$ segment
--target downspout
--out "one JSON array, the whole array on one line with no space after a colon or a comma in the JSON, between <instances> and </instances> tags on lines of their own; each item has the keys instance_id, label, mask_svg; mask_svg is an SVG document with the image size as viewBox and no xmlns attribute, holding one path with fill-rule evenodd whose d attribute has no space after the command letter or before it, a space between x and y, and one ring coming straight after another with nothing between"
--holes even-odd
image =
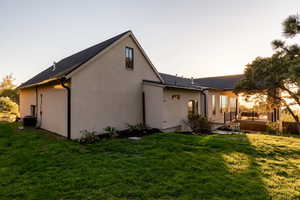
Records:
<instances>
[{"instance_id":1,"label":"downspout","mask_svg":"<svg viewBox=\"0 0 300 200\"><path fill-rule=\"evenodd\" d=\"M67 138L70 139L71 139L71 88L69 86L65 85L66 79L65 77L64 77L60 79L61 86L67 90Z\"/></svg>"},{"instance_id":2,"label":"downspout","mask_svg":"<svg viewBox=\"0 0 300 200\"><path fill-rule=\"evenodd\" d=\"M146 126L146 110L145 105L146 107L145 102L145 92L142 92L142 102L143 116L143 125Z\"/></svg>"},{"instance_id":3,"label":"downspout","mask_svg":"<svg viewBox=\"0 0 300 200\"><path fill-rule=\"evenodd\" d=\"M239 112L238 107L238 97L237 95L236 102L236 106L235 117L236 121L238 117L238 110Z\"/></svg>"},{"instance_id":4,"label":"downspout","mask_svg":"<svg viewBox=\"0 0 300 200\"><path fill-rule=\"evenodd\" d=\"M206 90L201 90L202 95L203 93L204 101L204 116L207 117L207 97L204 91Z\"/></svg>"},{"instance_id":5,"label":"downspout","mask_svg":"<svg viewBox=\"0 0 300 200\"><path fill-rule=\"evenodd\" d=\"M35 89L36 98L35 111L34 115L36 115L33 117L36 117L36 128L41 128L42 119L42 115L41 112L39 116L39 106L38 101L39 103L38 92L38 86L36 86Z\"/></svg>"},{"instance_id":6,"label":"downspout","mask_svg":"<svg viewBox=\"0 0 300 200\"><path fill-rule=\"evenodd\" d=\"M35 90L36 98L35 111L34 115L35 114L34 118L35 116L37 119L38 115L38 88L36 85Z\"/></svg>"}]
</instances>

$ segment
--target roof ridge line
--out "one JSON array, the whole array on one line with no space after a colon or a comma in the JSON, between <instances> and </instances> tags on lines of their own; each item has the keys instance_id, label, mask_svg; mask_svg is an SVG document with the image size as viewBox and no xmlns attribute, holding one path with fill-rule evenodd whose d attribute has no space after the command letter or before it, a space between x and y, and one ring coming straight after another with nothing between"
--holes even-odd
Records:
<instances>
[{"instance_id":1,"label":"roof ridge line","mask_svg":"<svg viewBox=\"0 0 300 200\"><path fill-rule=\"evenodd\" d=\"M200 79L213 78L217 78L228 77L237 76L241 76L245 74L231 74L233 75L228 75L216 76L212 76L206 77L194 78L196 79Z\"/></svg>"}]
</instances>

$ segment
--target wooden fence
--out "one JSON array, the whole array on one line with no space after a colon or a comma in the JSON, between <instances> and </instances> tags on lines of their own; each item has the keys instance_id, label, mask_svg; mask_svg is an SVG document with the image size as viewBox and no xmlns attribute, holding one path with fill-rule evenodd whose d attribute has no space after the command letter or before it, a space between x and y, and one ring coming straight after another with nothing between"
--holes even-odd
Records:
<instances>
[{"instance_id":1,"label":"wooden fence","mask_svg":"<svg viewBox=\"0 0 300 200\"><path fill-rule=\"evenodd\" d=\"M258 121L245 120L241 120L239 121L240 125L240 129L242 130L259 131L266 131L267 125L266 127L266 122Z\"/></svg>"},{"instance_id":2,"label":"wooden fence","mask_svg":"<svg viewBox=\"0 0 300 200\"><path fill-rule=\"evenodd\" d=\"M259 131L266 131L267 126L266 123L268 122L257 121L245 120L241 120L239 121L240 125L240 129L242 130ZM283 133L296 134L300 134L299 130L298 129L298 124L300 127L300 123L292 122L282 122L282 129Z\"/></svg>"},{"instance_id":3,"label":"wooden fence","mask_svg":"<svg viewBox=\"0 0 300 200\"><path fill-rule=\"evenodd\" d=\"M300 134L298 128L299 125L300 127L300 123L294 122L282 122L282 128L284 133L295 134Z\"/></svg>"}]
</instances>

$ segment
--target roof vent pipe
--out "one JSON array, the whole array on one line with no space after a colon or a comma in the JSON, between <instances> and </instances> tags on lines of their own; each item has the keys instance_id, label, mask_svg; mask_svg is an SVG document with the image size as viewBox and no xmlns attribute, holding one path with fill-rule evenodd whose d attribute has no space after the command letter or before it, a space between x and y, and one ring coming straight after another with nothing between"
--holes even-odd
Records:
<instances>
[{"instance_id":1,"label":"roof vent pipe","mask_svg":"<svg viewBox=\"0 0 300 200\"><path fill-rule=\"evenodd\" d=\"M56 62L55 61L53 62L52 71L54 71L56 70Z\"/></svg>"},{"instance_id":2,"label":"roof vent pipe","mask_svg":"<svg viewBox=\"0 0 300 200\"><path fill-rule=\"evenodd\" d=\"M191 84L194 84L194 80L192 76L191 79Z\"/></svg>"}]
</instances>

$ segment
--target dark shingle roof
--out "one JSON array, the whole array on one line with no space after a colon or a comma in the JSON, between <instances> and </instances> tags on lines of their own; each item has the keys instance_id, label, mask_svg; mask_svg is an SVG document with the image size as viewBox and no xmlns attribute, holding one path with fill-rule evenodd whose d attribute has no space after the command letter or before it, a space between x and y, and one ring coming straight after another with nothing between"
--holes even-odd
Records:
<instances>
[{"instance_id":1,"label":"dark shingle roof","mask_svg":"<svg viewBox=\"0 0 300 200\"><path fill-rule=\"evenodd\" d=\"M215 77L201 78L194 79L194 84L192 84L192 80L188 78L185 78L167 74L161 73L160 74L161 76L164 80L166 85L170 87L184 88L189 89L204 89L209 88L223 90L230 90L234 89L235 85L239 80L243 79L244 75L243 74L233 75Z\"/></svg>"},{"instance_id":2,"label":"dark shingle roof","mask_svg":"<svg viewBox=\"0 0 300 200\"><path fill-rule=\"evenodd\" d=\"M240 80L244 78L244 75L242 74L237 74L237 75L219 76L215 77L199 78L195 79L195 83L202 86L212 88L223 90L230 90L234 89L236 83Z\"/></svg>"},{"instance_id":3,"label":"dark shingle roof","mask_svg":"<svg viewBox=\"0 0 300 200\"><path fill-rule=\"evenodd\" d=\"M98 44L81 51L63 59L58 62L55 66L55 70L53 70L53 65L35 76L26 82L20 85L19 88L23 88L32 85L51 79L55 79L60 78L66 75L74 70L92 58L105 49L125 35L131 31L127 31L123 33L118 35Z\"/></svg>"},{"instance_id":4,"label":"dark shingle roof","mask_svg":"<svg viewBox=\"0 0 300 200\"><path fill-rule=\"evenodd\" d=\"M165 83L166 86L171 87L179 88L192 89L200 90L206 88L201 86L200 86L194 83L195 84L192 84L192 80L188 78L185 78L172 75L163 73L160 73L160 75L163 79Z\"/></svg>"}]
</instances>

